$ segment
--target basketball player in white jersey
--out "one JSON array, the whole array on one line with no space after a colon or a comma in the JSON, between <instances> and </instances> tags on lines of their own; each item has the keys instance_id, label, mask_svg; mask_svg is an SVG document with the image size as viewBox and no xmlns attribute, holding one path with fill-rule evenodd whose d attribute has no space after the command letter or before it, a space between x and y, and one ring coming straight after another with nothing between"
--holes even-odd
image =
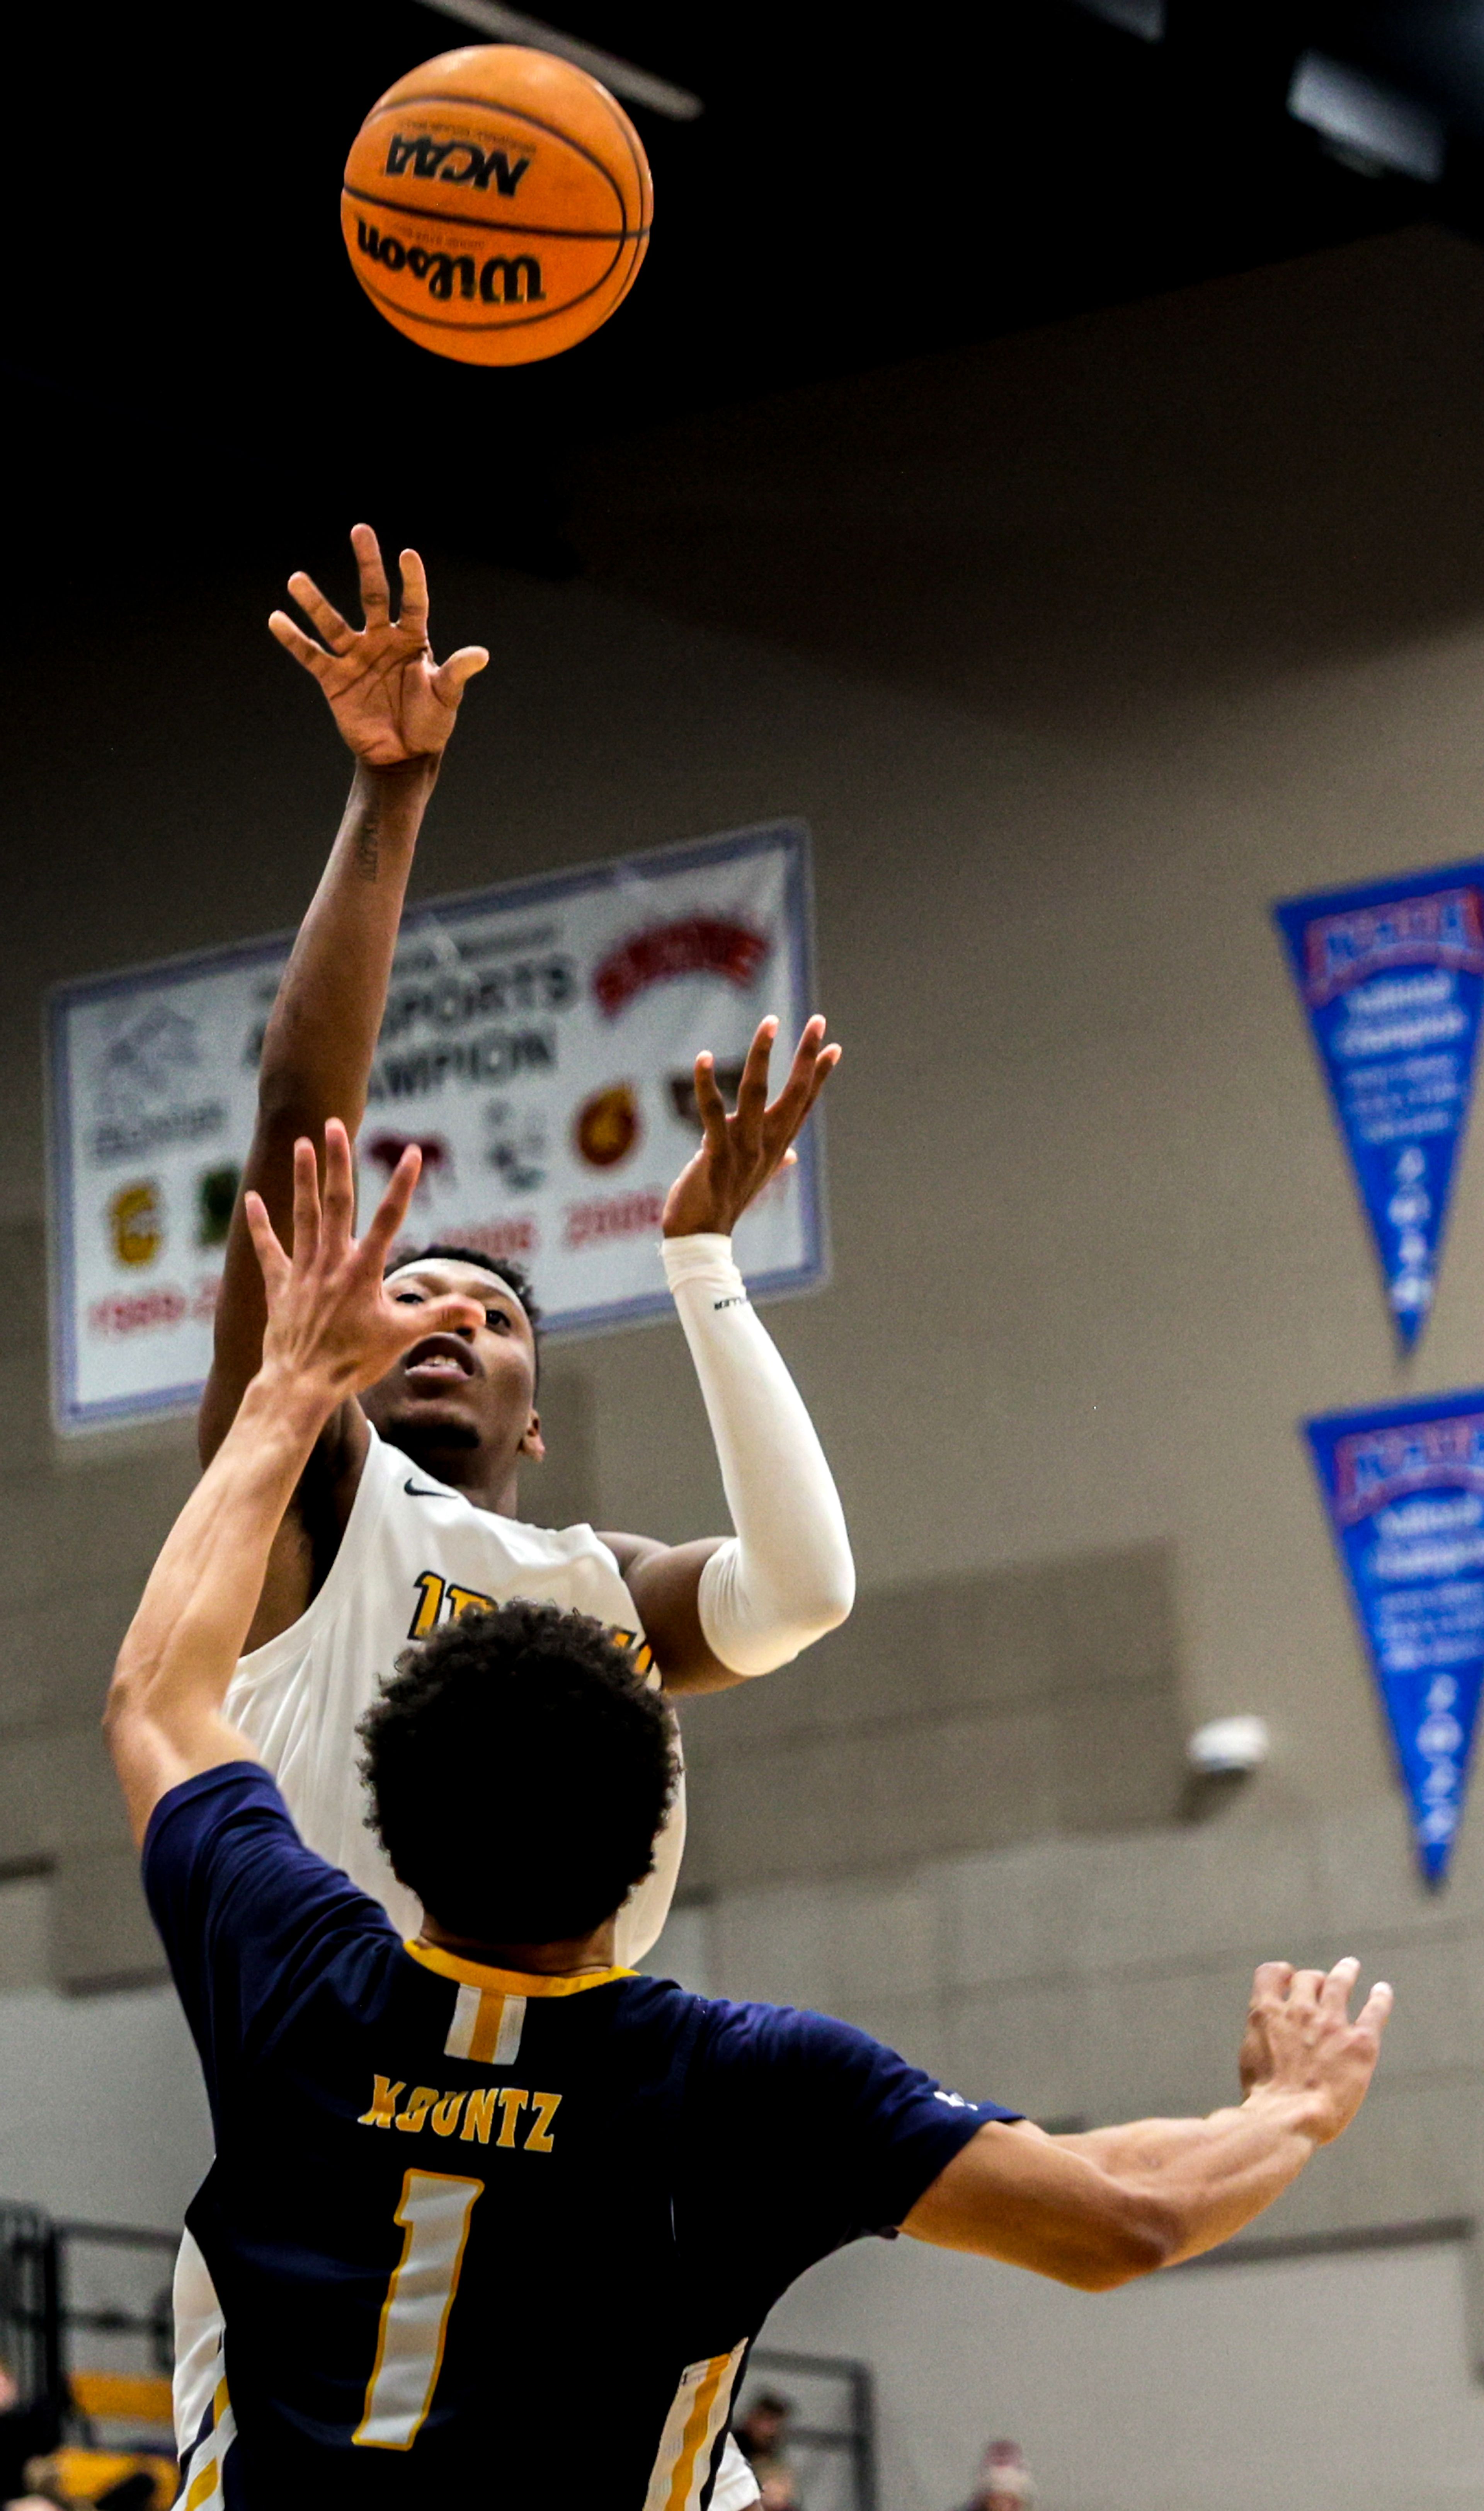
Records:
<instances>
[{"instance_id":1,"label":"basketball player in white jersey","mask_svg":"<svg viewBox=\"0 0 1484 2511\"><path fill-rule=\"evenodd\" d=\"M517 1470L541 1458L535 1306L519 1269L466 1251L433 1250L393 1273L392 1295L412 1304L462 1293L480 1304L483 1328L430 1333L377 1385L332 1417L282 1526L226 1711L273 1770L305 1842L376 1896L409 1937L422 1917L366 1829L355 1731L402 1647L470 1604L518 1597L590 1612L626 1637L668 1696L721 1688L782 1665L846 1617L854 1598L854 1569L838 1496L806 1410L731 1261L730 1230L781 1164L839 1055L818 1018L808 1024L778 1101L767 1103L768 1064L777 1023L761 1024L730 1117L705 1055L695 1070L704 1142L668 1195L663 1225L666 1269L700 1377L736 1532L675 1548L644 1537L534 1527L518 1518ZM468 647L438 669L427 640L427 588L416 553L401 554L402 609L396 622L374 534L354 532L365 625L353 631L305 575L289 589L323 639L322 646L279 611L272 633L319 680L357 764L349 806L279 991L262 1047L258 1119L242 1184L260 1192L281 1238L291 1234L294 1139L323 1141L328 1117L359 1129L417 833L466 682L489 658ZM227 1248L211 1372L200 1419L203 1462L214 1454L259 1364L265 1314L261 1276L239 1198ZM182 2451L195 2439L214 2387L222 2326L204 2262L187 2235L176 2274L176 2425ZM618 1961L635 1963L659 1937L673 1891L685 1831L681 1792L657 1847L655 1870L620 1914ZM730 2448L713 2494L713 2511L742 2511L758 2491L742 2455ZM499 2066L499 2049L468 2052Z\"/></svg>"}]
</instances>

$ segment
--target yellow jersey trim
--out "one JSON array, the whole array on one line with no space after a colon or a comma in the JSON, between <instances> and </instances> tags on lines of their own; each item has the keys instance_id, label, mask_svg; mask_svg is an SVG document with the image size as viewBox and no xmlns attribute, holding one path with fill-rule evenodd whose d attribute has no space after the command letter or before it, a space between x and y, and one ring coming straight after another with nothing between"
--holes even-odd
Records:
<instances>
[{"instance_id":1,"label":"yellow jersey trim","mask_svg":"<svg viewBox=\"0 0 1484 2511\"><path fill-rule=\"evenodd\" d=\"M441 1949L406 1939L403 1950L420 1964L440 1975L473 1986L520 1996L562 1997L638 1975L632 1968L617 1967L595 1972L562 1975L525 1974L475 1963Z\"/></svg>"}]
</instances>

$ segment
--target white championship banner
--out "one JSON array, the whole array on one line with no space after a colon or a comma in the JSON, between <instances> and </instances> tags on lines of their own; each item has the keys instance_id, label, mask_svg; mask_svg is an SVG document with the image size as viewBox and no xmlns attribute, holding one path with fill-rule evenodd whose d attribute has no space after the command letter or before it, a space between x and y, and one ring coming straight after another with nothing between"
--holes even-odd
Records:
<instances>
[{"instance_id":1,"label":"white championship banner","mask_svg":"<svg viewBox=\"0 0 1484 2511\"><path fill-rule=\"evenodd\" d=\"M782 823L411 908L403 921L360 1145L361 1213L371 1209L406 1142L420 1144L424 1165L405 1247L445 1240L522 1262L553 1334L598 1330L670 1310L657 1249L664 1194L700 1140L692 1076L696 1053L710 1048L728 1102L756 1022L774 1012L781 1024L772 1081L780 1087L797 1033L813 1009L808 836L800 824ZM58 986L48 1005L53 1374L57 1426L70 1431L194 1406L207 1372L225 1235L254 1117L260 1041L290 942L282 937ZM822 1181L814 1121L801 1139L799 1165L775 1180L738 1229L738 1260L759 1295L804 1290L823 1275Z\"/></svg>"}]
</instances>

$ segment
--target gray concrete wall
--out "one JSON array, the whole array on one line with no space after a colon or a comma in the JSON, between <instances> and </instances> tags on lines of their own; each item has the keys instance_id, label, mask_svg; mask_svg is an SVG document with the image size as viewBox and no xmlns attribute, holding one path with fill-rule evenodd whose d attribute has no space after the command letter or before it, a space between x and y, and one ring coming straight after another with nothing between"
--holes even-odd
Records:
<instances>
[{"instance_id":1,"label":"gray concrete wall","mask_svg":"<svg viewBox=\"0 0 1484 2511\"><path fill-rule=\"evenodd\" d=\"M56 1879L40 1874L0 1881L0 2198L24 2200L61 2218L172 2228L209 2161L211 2139L208 2106L184 2016L168 1984L80 1996L59 1990L55 1979L66 1963L55 1941L57 1893Z\"/></svg>"},{"instance_id":2,"label":"gray concrete wall","mask_svg":"<svg viewBox=\"0 0 1484 2511\"><path fill-rule=\"evenodd\" d=\"M877 2367L883 2501L894 2511L938 2511L967 2497L986 2438L1008 2434L1025 2447L1046 2511L1477 2511L1484 2502L1484 2392L1471 2380L1465 2343L1465 2261L1457 2244L1428 2244L1373 2254L1183 2269L1107 2297L1091 2297L913 2244L865 2241L815 2269L786 2299L766 2331L769 2342L796 2349L852 2352ZM809 2493L811 2511L835 2511L822 2487Z\"/></svg>"},{"instance_id":3,"label":"gray concrete wall","mask_svg":"<svg viewBox=\"0 0 1484 2511\"><path fill-rule=\"evenodd\" d=\"M687 1888L692 1894L748 1885L761 1877L840 1876L1045 1835L1126 1832L1172 1817L1183 1798L1185 1775L1169 1558L1159 1546L976 1575L922 1579L864 1593L849 1622L788 1676L697 1703L685 1719L696 1807L687 1846Z\"/></svg>"}]
</instances>

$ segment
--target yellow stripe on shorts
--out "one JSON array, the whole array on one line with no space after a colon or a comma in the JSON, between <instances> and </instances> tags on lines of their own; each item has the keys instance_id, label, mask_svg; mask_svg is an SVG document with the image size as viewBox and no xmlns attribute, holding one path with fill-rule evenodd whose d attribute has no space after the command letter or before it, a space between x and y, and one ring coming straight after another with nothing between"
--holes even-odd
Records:
<instances>
[{"instance_id":1,"label":"yellow stripe on shorts","mask_svg":"<svg viewBox=\"0 0 1484 2511\"><path fill-rule=\"evenodd\" d=\"M710 2473L716 2446L726 2428L734 2387L746 2348L745 2338L728 2354L689 2365L683 2373L665 2423L645 2498L644 2511L696 2511Z\"/></svg>"}]
</instances>

